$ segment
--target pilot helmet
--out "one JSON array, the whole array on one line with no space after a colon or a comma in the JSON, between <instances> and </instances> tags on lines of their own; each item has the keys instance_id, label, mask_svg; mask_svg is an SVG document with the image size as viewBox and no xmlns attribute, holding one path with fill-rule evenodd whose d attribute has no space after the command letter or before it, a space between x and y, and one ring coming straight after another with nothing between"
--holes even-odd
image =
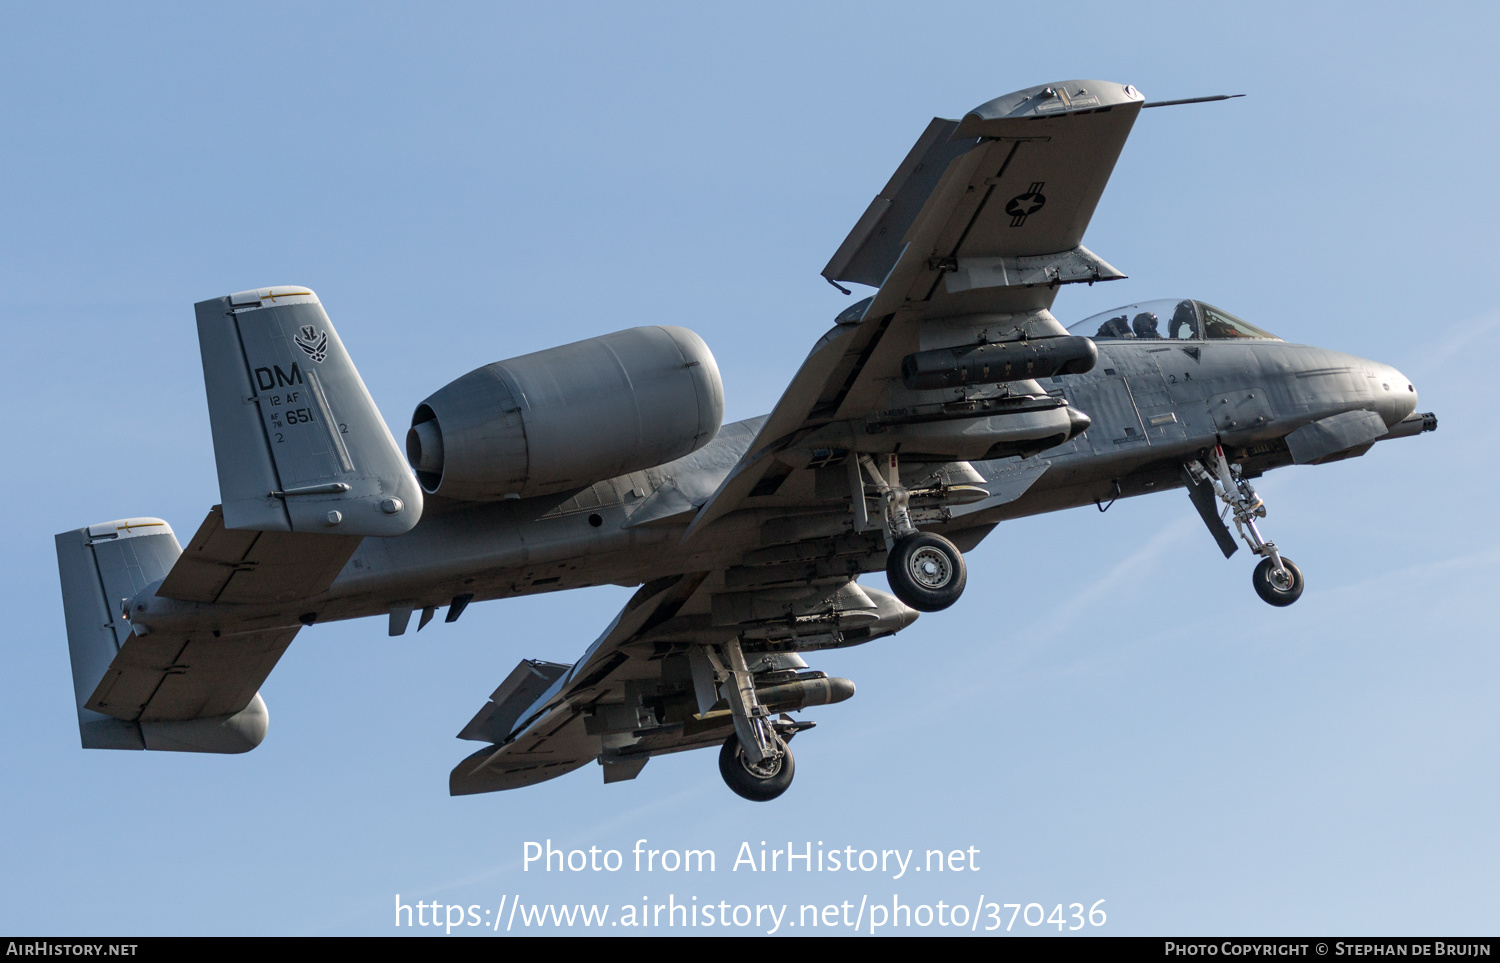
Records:
<instances>
[{"instance_id":1,"label":"pilot helmet","mask_svg":"<svg viewBox=\"0 0 1500 963\"><path fill-rule=\"evenodd\" d=\"M1191 300L1183 300L1176 306L1170 325L1170 337L1177 339L1199 339L1196 308Z\"/></svg>"},{"instance_id":2,"label":"pilot helmet","mask_svg":"<svg viewBox=\"0 0 1500 963\"><path fill-rule=\"evenodd\" d=\"M1131 324L1135 335L1139 338L1161 338L1158 326L1158 316L1154 313L1148 311L1137 315Z\"/></svg>"}]
</instances>

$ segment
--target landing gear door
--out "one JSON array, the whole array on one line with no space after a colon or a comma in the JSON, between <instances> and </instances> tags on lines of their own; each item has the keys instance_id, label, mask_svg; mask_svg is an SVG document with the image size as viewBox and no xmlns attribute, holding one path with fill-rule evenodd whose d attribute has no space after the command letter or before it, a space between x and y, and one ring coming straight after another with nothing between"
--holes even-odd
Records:
<instances>
[{"instance_id":1,"label":"landing gear door","mask_svg":"<svg viewBox=\"0 0 1500 963\"><path fill-rule=\"evenodd\" d=\"M1219 547L1225 558L1231 557L1238 549L1238 545L1221 517L1217 498L1212 484L1195 478L1187 466L1182 466L1181 477L1192 503Z\"/></svg>"}]
</instances>

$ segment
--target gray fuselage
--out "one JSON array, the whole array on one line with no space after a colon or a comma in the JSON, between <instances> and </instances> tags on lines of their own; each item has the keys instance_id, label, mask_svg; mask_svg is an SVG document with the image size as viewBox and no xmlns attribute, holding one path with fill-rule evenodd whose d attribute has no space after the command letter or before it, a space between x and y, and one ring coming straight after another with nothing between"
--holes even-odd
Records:
<instances>
[{"instance_id":1,"label":"gray fuselage","mask_svg":"<svg viewBox=\"0 0 1500 963\"><path fill-rule=\"evenodd\" d=\"M1182 462L1219 443L1250 477L1293 462L1283 436L1303 425L1351 410L1372 410L1393 427L1414 411L1418 396L1410 380L1390 366L1333 351L1274 340L1169 341L1100 340L1098 364L1089 373L1044 379L1042 387L1086 413L1093 423L1082 435L1030 458L1049 464L1038 480L1017 500L929 527L969 550L999 521L1180 487ZM567 495L472 504L431 500L418 527L402 537L366 540L316 608L318 621L382 615L392 607L443 606L462 594L483 600L603 584L637 585L669 574L731 568L772 544L835 537L849 515L848 498L829 498L822 514L802 509L800 529L763 510L741 512L723 521L708 544L682 545L691 511L636 525L631 518L664 486L709 493L747 450L764 417L725 425L713 442L697 452L657 468L608 479ZM987 480L1017 465L1017 458L973 465ZM881 567L872 555L859 568L873 572Z\"/></svg>"}]
</instances>

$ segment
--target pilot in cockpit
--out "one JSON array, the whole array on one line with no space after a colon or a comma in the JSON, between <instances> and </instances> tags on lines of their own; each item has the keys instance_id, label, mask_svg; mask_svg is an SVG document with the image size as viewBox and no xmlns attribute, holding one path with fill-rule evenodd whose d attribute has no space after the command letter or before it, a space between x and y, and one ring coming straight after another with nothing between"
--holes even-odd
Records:
<instances>
[{"instance_id":1,"label":"pilot in cockpit","mask_svg":"<svg viewBox=\"0 0 1500 963\"><path fill-rule=\"evenodd\" d=\"M1132 326L1135 337L1145 339L1158 339L1162 337L1158 327L1158 318L1156 314L1148 311L1140 313L1133 319Z\"/></svg>"},{"instance_id":2,"label":"pilot in cockpit","mask_svg":"<svg viewBox=\"0 0 1500 963\"><path fill-rule=\"evenodd\" d=\"M1132 338L1136 335L1131 332L1126 315L1121 315L1106 321L1099 329L1095 338Z\"/></svg>"},{"instance_id":3,"label":"pilot in cockpit","mask_svg":"<svg viewBox=\"0 0 1500 963\"><path fill-rule=\"evenodd\" d=\"M1185 300L1178 303L1169 327L1170 337L1174 339L1197 339L1201 337L1198 331L1197 314L1193 301Z\"/></svg>"}]
</instances>

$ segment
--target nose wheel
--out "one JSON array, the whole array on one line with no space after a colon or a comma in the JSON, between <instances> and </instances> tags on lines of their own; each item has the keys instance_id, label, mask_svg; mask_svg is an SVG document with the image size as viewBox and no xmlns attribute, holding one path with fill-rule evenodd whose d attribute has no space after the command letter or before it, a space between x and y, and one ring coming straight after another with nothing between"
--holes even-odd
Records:
<instances>
[{"instance_id":1,"label":"nose wheel","mask_svg":"<svg viewBox=\"0 0 1500 963\"><path fill-rule=\"evenodd\" d=\"M1280 607L1291 605L1301 596L1304 586L1303 574L1293 563L1282 557L1275 543L1261 538L1255 519L1266 517L1265 503L1242 475L1239 465L1231 466L1225 457L1221 446L1216 445L1207 460L1207 466L1197 461L1189 461L1186 467L1195 480L1212 484L1215 495L1228 506L1240 536L1254 553L1263 557L1252 574L1254 588L1261 599L1269 604ZM1227 556L1234 550L1231 539L1224 549ZM1204 518L1212 519L1212 508ZM1222 519L1218 523L1222 530Z\"/></svg>"},{"instance_id":2,"label":"nose wheel","mask_svg":"<svg viewBox=\"0 0 1500 963\"><path fill-rule=\"evenodd\" d=\"M1304 586L1303 578L1299 568L1287 558L1281 556L1280 561L1282 567L1279 571L1273 559L1265 558L1256 566L1252 577L1255 590L1262 600L1274 606L1289 606L1301 596Z\"/></svg>"}]
</instances>

